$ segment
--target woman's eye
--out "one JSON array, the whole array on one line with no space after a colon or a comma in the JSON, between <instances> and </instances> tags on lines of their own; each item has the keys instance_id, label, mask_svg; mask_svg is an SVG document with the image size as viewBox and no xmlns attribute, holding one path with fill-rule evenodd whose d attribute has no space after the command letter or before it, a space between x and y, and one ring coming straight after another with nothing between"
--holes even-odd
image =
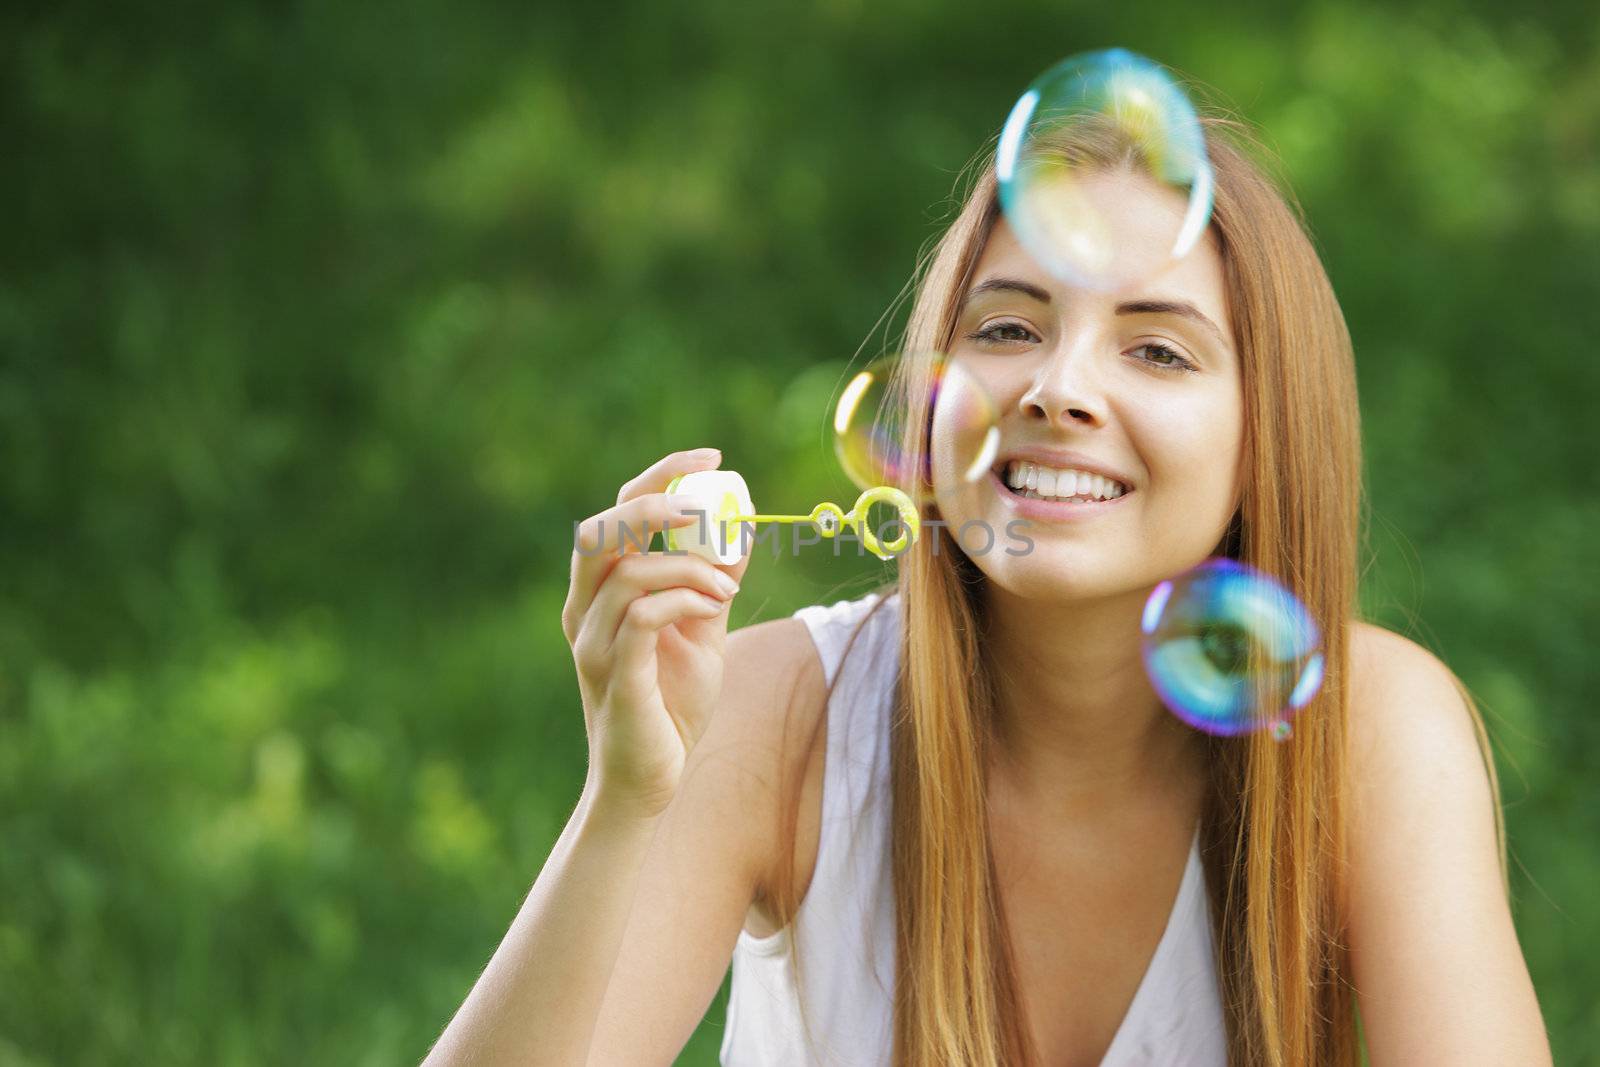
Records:
<instances>
[{"instance_id":1,"label":"woman's eye","mask_svg":"<svg viewBox=\"0 0 1600 1067\"><path fill-rule=\"evenodd\" d=\"M1162 369L1177 370L1194 370L1193 364L1173 349L1165 345L1154 343L1147 343L1137 347L1134 351L1148 353L1144 361Z\"/></svg>"},{"instance_id":2,"label":"woman's eye","mask_svg":"<svg viewBox=\"0 0 1600 1067\"><path fill-rule=\"evenodd\" d=\"M1021 324L1004 322L994 324L967 336L972 340L995 342L1021 342L1032 341L1037 339L1029 329Z\"/></svg>"}]
</instances>

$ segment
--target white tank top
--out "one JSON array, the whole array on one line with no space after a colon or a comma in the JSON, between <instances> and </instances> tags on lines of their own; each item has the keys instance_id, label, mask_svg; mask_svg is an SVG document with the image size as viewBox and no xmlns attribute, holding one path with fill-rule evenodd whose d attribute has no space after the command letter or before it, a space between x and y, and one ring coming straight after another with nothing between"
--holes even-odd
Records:
<instances>
[{"instance_id":1,"label":"white tank top","mask_svg":"<svg viewBox=\"0 0 1600 1067\"><path fill-rule=\"evenodd\" d=\"M803 608L794 614L808 626L830 686L818 850L813 875L793 923L762 939L740 931L732 958L732 981L720 1058L723 1067L888 1067L891 1061L895 937L890 848L890 715L900 651L899 596L892 593L843 657L852 631L882 597L874 592L859 599ZM1168 924L1102 1063L1102 1067L1226 1067L1225 1035L1204 877L1195 837Z\"/></svg>"}]
</instances>

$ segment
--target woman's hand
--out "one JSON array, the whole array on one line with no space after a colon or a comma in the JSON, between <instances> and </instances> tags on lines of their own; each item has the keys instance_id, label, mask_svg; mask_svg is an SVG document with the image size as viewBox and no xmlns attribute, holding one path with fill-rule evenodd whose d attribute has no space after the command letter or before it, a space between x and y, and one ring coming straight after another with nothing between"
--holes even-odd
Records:
<instances>
[{"instance_id":1,"label":"woman's hand","mask_svg":"<svg viewBox=\"0 0 1600 1067\"><path fill-rule=\"evenodd\" d=\"M687 756L706 728L721 695L728 606L747 561L725 569L690 554L646 553L651 533L708 519L673 509L662 490L678 474L716 467L721 457L711 449L668 456L622 488L616 506L579 524L570 589L561 619L577 665L590 749L589 778L582 797L500 946L427 1059L427 1065L500 1064L568 1065L588 1062L596 1028L659 816L676 793Z\"/></svg>"},{"instance_id":2,"label":"woman's hand","mask_svg":"<svg viewBox=\"0 0 1600 1067\"><path fill-rule=\"evenodd\" d=\"M590 787L595 799L647 817L661 813L674 795L688 755L706 727L722 688L729 607L749 558L724 568L691 554L639 551L655 531L709 521L695 502L676 508L663 491L676 475L718 467L720 454L715 448L670 454L622 487L615 506L585 520L578 528L569 594L562 615L563 630L572 648L579 680L590 753Z\"/></svg>"}]
</instances>

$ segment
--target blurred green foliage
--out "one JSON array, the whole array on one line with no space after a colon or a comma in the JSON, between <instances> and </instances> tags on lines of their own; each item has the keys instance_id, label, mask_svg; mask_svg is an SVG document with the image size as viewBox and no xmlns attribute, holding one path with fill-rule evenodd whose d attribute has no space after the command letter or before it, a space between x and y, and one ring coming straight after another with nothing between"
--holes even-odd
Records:
<instances>
[{"instance_id":1,"label":"blurred green foliage","mask_svg":"<svg viewBox=\"0 0 1600 1067\"><path fill-rule=\"evenodd\" d=\"M1364 598L1373 617L1436 648L1487 703L1504 776L1519 927L1561 1063L1593 1062L1600 1029L1600 799L1592 785L1600 727L1583 709L1595 689L1597 479L1593 411L1600 387L1600 28L1588 3L1522 14L1490 3L1098 6L843 0L809 4L472 5L405 1L392 5L29 6L0 14L5 223L0 298L0 1063L396 1063L421 1058L499 940L576 800L586 765L580 706L560 623L574 520L613 504L617 486L666 451L715 443L770 509L854 500L829 451L825 411L852 356L880 351L919 248L937 231L956 172L991 134L1032 74L1070 52L1121 43L1183 70L1265 129L1307 211L1357 342L1374 512ZM875 561L816 551L751 567L735 626L862 590L885 572ZM721 997L683 1060L714 1062Z\"/></svg>"}]
</instances>

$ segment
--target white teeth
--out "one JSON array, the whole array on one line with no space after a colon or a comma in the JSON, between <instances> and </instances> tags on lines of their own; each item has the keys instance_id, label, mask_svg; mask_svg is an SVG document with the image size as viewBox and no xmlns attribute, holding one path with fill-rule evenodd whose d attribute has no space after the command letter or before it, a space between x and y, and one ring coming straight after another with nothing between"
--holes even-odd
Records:
<instances>
[{"instance_id":1,"label":"white teeth","mask_svg":"<svg viewBox=\"0 0 1600 1067\"><path fill-rule=\"evenodd\" d=\"M1092 498L1098 500L1111 500L1126 494L1127 490L1114 480L1082 471L1047 468L1027 461L1012 460L1005 465L1002 480L1021 495L1031 498L1048 499Z\"/></svg>"}]
</instances>

